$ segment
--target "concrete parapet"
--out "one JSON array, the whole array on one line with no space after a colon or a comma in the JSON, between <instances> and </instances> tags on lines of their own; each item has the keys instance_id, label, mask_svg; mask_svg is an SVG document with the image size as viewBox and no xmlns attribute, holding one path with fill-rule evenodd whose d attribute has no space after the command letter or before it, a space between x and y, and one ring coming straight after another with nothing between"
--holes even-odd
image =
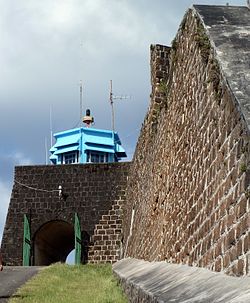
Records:
<instances>
[{"instance_id":1,"label":"concrete parapet","mask_svg":"<svg viewBox=\"0 0 250 303\"><path fill-rule=\"evenodd\" d=\"M250 302L250 277L238 278L227 276L222 273L215 273L203 268L191 267L186 265L172 264L164 262L149 262L137 259L127 258L119 261L113 265L113 270L120 282L130 302L142 302L153 303L174 302L179 303L183 302L188 303L196 303L200 302L204 303L221 302L231 303Z\"/></svg>"}]
</instances>

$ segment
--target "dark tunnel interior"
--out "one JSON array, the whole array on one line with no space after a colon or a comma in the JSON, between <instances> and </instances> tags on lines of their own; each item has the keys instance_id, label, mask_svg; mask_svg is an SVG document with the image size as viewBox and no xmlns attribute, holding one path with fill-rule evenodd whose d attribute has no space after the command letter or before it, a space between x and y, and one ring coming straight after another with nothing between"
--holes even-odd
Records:
<instances>
[{"instance_id":1,"label":"dark tunnel interior","mask_svg":"<svg viewBox=\"0 0 250 303\"><path fill-rule=\"evenodd\" d=\"M42 226L36 233L34 239L34 265L40 266L45 265L49 265L53 263L60 262L65 262L68 255L74 248L74 226L64 221L50 221Z\"/></svg>"}]
</instances>

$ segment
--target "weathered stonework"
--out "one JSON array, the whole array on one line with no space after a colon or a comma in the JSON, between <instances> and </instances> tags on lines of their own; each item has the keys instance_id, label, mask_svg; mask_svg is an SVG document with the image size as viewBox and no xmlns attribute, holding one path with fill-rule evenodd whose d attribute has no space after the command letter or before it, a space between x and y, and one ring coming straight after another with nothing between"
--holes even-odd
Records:
<instances>
[{"instance_id":1,"label":"weathered stonework","mask_svg":"<svg viewBox=\"0 0 250 303\"><path fill-rule=\"evenodd\" d=\"M90 262L95 262L100 260L98 256L99 249L107 256L104 261L112 263L118 259L120 254L120 242L121 238L117 233L121 225L122 206L124 201L128 170L130 163L125 163L73 165L41 166L31 166L15 167L15 173L14 184L2 242L2 251L5 262L10 265L22 265L23 217L26 213L31 221L31 238L34 246L36 239L36 235L46 224L56 222L63 223L62 227L58 227L58 234L52 239L58 251L58 260L62 260L59 252L64 250L65 242L62 246L57 238L60 236L64 237L68 236L69 253L74 247L74 235L73 231L74 219L74 214L77 213L80 219L81 231L87 236L83 240L83 252L89 255L84 257ZM96 234L96 230L101 226L104 233L116 235L115 241L110 241L108 247L100 246ZM50 231L43 235L49 238L51 233L56 226L56 224ZM60 196L58 190L60 184L64 195ZM108 214L110 220L104 225L104 219ZM61 228L65 228L66 235L60 235ZM93 257L92 252L93 248L97 253ZM66 222L69 226L69 228L64 227ZM33 255L34 263L37 257Z\"/></svg>"},{"instance_id":2,"label":"weathered stonework","mask_svg":"<svg viewBox=\"0 0 250 303\"><path fill-rule=\"evenodd\" d=\"M171 49L157 45L151 47L152 91L150 108L143 125L130 171L123 227L125 252L123 256L149 260L165 260L169 262L199 266L236 275L249 275L250 248L249 183L249 130L232 91L223 75L216 51L210 41L202 20L193 8L185 16ZM160 97L155 92L162 93ZM169 72L162 73L162 69Z\"/></svg>"},{"instance_id":3,"label":"weathered stonework","mask_svg":"<svg viewBox=\"0 0 250 303\"><path fill-rule=\"evenodd\" d=\"M93 244L90 248L89 255L89 263L113 263L121 259L121 252L122 244L121 246L122 234L121 230L122 226L122 209L124 204L124 200L125 190L123 194L119 200L113 202L112 207L105 215L102 215L101 219L98 224L95 225L94 234L92 237Z\"/></svg>"},{"instance_id":4,"label":"weathered stonework","mask_svg":"<svg viewBox=\"0 0 250 303\"><path fill-rule=\"evenodd\" d=\"M22 251L23 214L30 214L32 238L34 242L38 232L49 222L59 221L70 225L71 229L64 225L63 229L71 238L73 233L72 221L75 213L79 214L85 243L88 262L96 263L105 262L114 262L123 257L131 257L153 261L164 261L202 267L238 276L250 276L250 159L249 154L250 128L249 85L247 72L243 74L250 56L249 49L250 18L247 8L196 6L187 12L171 48L160 45L151 46L151 81L152 87L151 102L140 135L132 163L17 167L14 180L23 183L26 187L15 182L3 237L2 250L7 264L21 265ZM240 63L240 73L235 78L231 70L237 71L231 58L236 50L245 57ZM63 185L63 197L58 195L58 185ZM236 42L227 53L226 50L234 40ZM67 246L74 248L71 239ZM229 25L230 32L225 31ZM240 15L242 20L237 24Z\"/></svg>"}]
</instances>

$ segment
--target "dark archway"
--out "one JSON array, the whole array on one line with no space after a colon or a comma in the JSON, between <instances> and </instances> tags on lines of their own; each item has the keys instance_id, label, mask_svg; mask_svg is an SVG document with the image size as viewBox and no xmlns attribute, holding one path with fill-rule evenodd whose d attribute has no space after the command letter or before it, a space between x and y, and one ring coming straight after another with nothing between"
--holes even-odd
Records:
<instances>
[{"instance_id":1,"label":"dark archway","mask_svg":"<svg viewBox=\"0 0 250 303\"><path fill-rule=\"evenodd\" d=\"M33 264L41 266L42 265L49 265L56 262L65 262L68 255L74 248L74 229L73 225L63 221L56 220L45 223L36 233L34 237L34 260Z\"/></svg>"}]
</instances>

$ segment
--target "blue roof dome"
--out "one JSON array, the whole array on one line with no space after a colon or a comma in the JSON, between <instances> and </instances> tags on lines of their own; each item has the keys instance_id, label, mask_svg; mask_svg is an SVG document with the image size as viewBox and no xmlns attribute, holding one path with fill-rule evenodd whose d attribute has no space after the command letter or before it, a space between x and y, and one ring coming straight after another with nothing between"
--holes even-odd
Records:
<instances>
[{"instance_id":1,"label":"blue roof dome","mask_svg":"<svg viewBox=\"0 0 250 303\"><path fill-rule=\"evenodd\" d=\"M56 142L50 150L51 154L50 159L53 164L61 164L84 163L94 163L117 162L122 158L127 157L126 153L124 149L121 145L121 142L117 132L106 130L97 129L85 127L80 127L56 133L54 135Z\"/></svg>"}]
</instances>

